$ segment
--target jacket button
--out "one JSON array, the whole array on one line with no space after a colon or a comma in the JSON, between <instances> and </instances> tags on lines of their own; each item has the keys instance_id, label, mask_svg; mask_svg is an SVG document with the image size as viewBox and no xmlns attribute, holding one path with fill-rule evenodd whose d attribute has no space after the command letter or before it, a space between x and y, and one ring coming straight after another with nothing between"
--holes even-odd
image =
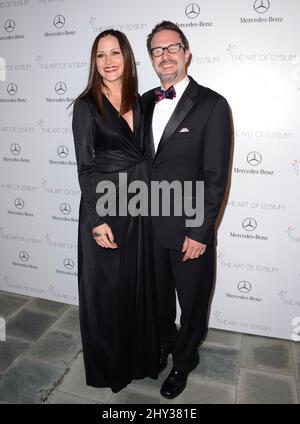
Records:
<instances>
[{"instance_id":1,"label":"jacket button","mask_svg":"<svg viewBox=\"0 0 300 424\"><path fill-rule=\"evenodd\" d=\"M152 166L153 168L157 168L157 164L153 163Z\"/></svg>"}]
</instances>

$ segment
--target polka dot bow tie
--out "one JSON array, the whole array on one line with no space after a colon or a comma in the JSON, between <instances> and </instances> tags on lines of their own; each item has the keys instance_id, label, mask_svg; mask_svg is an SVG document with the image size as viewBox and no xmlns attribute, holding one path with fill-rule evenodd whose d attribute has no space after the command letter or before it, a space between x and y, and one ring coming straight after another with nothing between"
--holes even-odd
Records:
<instances>
[{"instance_id":1,"label":"polka dot bow tie","mask_svg":"<svg viewBox=\"0 0 300 424\"><path fill-rule=\"evenodd\" d=\"M159 88L155 90L155 103L157 103L162 100L165 99L174 99L172 98L176 97L176 92L173 86L172 86L165 90Z\"/></svg>"}]
</instances>

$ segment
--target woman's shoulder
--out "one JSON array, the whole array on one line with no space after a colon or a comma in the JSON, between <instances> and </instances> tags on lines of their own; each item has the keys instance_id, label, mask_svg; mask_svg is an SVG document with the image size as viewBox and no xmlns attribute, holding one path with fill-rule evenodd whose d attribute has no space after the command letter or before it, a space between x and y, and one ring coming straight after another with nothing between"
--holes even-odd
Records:
<instances>
[{"instance_id":1,"label":"woman's shoulder","mask_svg":"<svg viewBox=\"0 0 300 424\"><path fill-rule=\"evenodd\" d=\"M89 93L85 93L85 94L79 96L75 101L73 107L73 111L76 111L84 113L89 113L93 115L95 114L95 108L94 101Z\"/></svg>"},{"instance_id":2,"label":"woman's shoulder","mask_svg":"<svg viewBox=\"0 0 300 424\"><path fill-rule=\"evenodd\" d=\"M87 122L91 122L95 123L97 114L91 98L88 94L83 94L78 97L74 102L73 107L73 119L79 119Z\"/></svg>"},{"instance_id":3,"label":"woman's shoulder","mask_svg":"<svg viewBox=\"0 0 300 424\"><path fill-rule=\"evenodd\" d=\"M86 93L79 96L78 96L74 103L74 104L81 105L87 104L91 106L92 104L92 99L90 93Z\"/></svg>"}]
</instances>

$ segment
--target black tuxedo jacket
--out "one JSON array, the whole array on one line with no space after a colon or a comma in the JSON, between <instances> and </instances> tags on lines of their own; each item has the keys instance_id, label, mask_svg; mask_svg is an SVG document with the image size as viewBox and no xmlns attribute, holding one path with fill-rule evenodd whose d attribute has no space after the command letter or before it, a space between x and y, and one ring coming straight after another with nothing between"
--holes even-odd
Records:
<instances>
[{"instance_id":1,"label":"black tuxedo jacket","mask_svg":"<svg viewBox=\"0 0 300 424\"><path fill-rule=\"evenodd\" d=\"M143 95L142 100L144 115L144 147L152 181L204 181L204 220L201 226L195 227L185 227L186 216L160 216L152 218L154 235L158 242L169 249L181 249L185 236L205 244L212 244L214 240L214 227L224 195L227 182L232 134L230 109L226 99L214 91L198 84L189 76L190 81L165 128L156 153L154 149L152 126L152 119L155 103L155 89L149 91Z\"/></svg>"}]
</instances>

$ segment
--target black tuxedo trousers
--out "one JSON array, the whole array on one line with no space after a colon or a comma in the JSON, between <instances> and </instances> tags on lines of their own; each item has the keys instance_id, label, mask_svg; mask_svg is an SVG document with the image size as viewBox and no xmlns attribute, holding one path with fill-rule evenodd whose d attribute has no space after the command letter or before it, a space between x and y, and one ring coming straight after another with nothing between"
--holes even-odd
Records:
<instances>
[{"instance_id":1,"label":"black tuxedo trousers","mask_svg":"<svg viewBox=\"0 0 300 424\"><path fill-rule=\"evenodd\" d=\"M182 261L184 254L179 250L175 250L163 247L156 240L154 248L157 300L158 304L159 318L159 335L161 347L171 348L173 357L173 363L176 369L186 373L192 370L198 362L198 354L197 350L200 343L204 340L207 329L207 322L209 305L213 289L214 277L215 247L212 245L208 246L205 254L196 259L186 261ZM175 323L176 315L176 298L175 289L181 310L180 329L178 330Z\"/></svg>"}]
</instances>

